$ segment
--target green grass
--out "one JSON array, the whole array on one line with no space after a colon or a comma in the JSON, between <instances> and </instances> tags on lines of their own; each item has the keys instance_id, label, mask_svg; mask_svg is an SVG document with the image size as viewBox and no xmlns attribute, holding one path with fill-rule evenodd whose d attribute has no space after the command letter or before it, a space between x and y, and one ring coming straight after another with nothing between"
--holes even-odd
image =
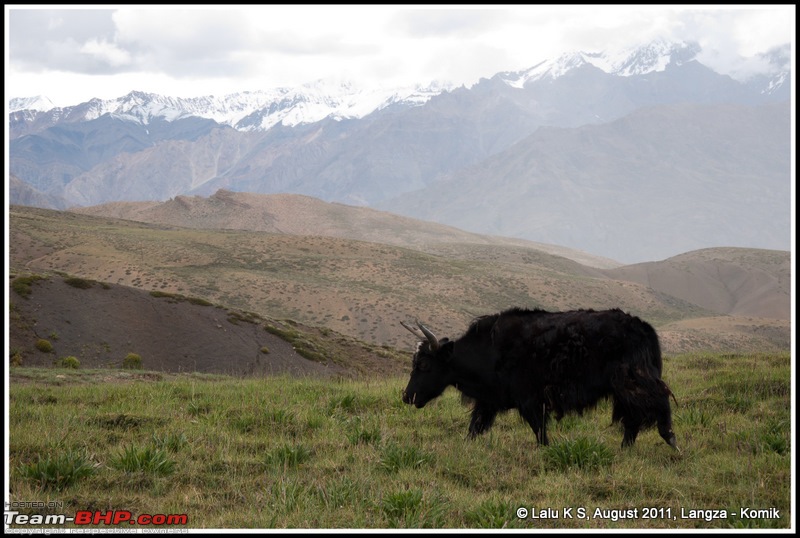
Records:
<instances>
[{"instance_id":1,"label":"green grass","mask_svg":"<svg viewBox=\"0 0 800 538\"><path fill-rule=\"evenodd\" d=\"M34 462L22 465L19 469L19 474L31 483L36 485L41 490L50 490L63 491L79 481L95 473L96 467L82 451L59 451L51 456L40 457Z\"/></svg>"},{"instance_id":2,"label":"green grass","mask_svg":"<svg viewBox=\"0 0 800 538\"><path fill-rule=\"evenodd\" d=\"M665 376L679 403L673 406L674 426L681 452L670 449L653 429L640 434L633 448L621 449L622 431L610 425L610 406L607 402L581 417L570 416L549 426L550 446L537 448L533 434L514 411L498 417L493 430L475 440L466 440L469 412L452 389L420 411L399 401L406 378L326 381L285 377L246 379L190 374L133 377L124 370L13 369L10 388L10 500L60 502L68 516L79 510L129 510L136 514L188 514L190 528L326 528L625 529L790 528L791 449L790 358L787 353L757 355L689 355L665 358ZM553 509L560 515L571 506L574 518L517 518L517 509ZM741 508L779 510L779 519L741 518ZM681 517L691 510L726 510L725 517ZM637 518L616 517L635 508ZM586 517L576 517L578 507L586 511Z\"/></svg>"},{"instance_id":3,"label":"green grass","mask_svg":"<svg viewBox=\"0 0 800 538\"><path fill-rule=\"evenodd\" d=\"M594 439L582 437L577 439L570 439L563 442L553 443L543 449L544 458L548 465L554 469L563 471L573 467L584 470L595 470L609 465L613 462L614 454L607 446Z\"/></svg>"},{"instance_id":4,"label":"green grass","mask_svg":"<svg viewBox=\"0 0 800 538\"><path fill-rule=\"evenodd\" d=\"M112 466L125 472L134 473L139 471L161 475L168 475L173 473L175 468L175 462L168 457L166 450L153 446L144 446L142 447L132 445L124 447L118 454L112 456L110 461Z\"/></svg>"}]
</instances>

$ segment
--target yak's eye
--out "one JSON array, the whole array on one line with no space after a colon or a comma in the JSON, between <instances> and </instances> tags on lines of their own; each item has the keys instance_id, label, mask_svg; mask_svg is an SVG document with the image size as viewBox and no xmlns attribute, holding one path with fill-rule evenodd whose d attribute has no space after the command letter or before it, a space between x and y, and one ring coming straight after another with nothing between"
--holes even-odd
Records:
<instances>
[{"instance_id":1,"label":"yak's eye","mask_svg":"<svg viewBox=\"0 0 800 538\"><path fill-rule=\"evenodd\" d=\"M430 370L430 361L428 360L419 360L415 365L415 369L416 369L422 372L426 372Z\"/></svg>"}]
</instances>

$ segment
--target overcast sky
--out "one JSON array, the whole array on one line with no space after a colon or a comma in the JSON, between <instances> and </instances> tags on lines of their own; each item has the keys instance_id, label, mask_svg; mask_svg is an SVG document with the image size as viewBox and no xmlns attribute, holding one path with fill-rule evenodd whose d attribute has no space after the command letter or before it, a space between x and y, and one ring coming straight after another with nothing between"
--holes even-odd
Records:
<instances>
[{"instance_id":1,"label":"overcast sky","mask_svg":"<svg viewBox=\"0 0 800 538\"><path fill-rule=\"evenodd\" d=\"M523 70L568 51L601 51L648 42L657 38L698 41L704 51L703 62L722 72L759 67L755 61L743 66L734 62L740 57L751 58L776 46L791 43L794 54L795 6L502 6L234 6L186 7L114 6L70 8L5 5L6 66L5 79L6 97L48 96L58 107L77 104L96 97L110 100L136 89L181 98L298 85L323 78L350 80L357 84L413 85L438 81L469 85L498 72Z\"/></svg>"}]
</instances>

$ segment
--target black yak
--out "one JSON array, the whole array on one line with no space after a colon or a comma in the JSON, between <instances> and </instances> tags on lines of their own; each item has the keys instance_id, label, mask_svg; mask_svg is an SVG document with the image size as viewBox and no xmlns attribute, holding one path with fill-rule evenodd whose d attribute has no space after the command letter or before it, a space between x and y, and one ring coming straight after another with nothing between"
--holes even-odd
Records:
<instances>
[{"instance_id":1,"label":"black yak","mask_svg":"<svg viewBox=\"0 0 800 538\"><path fill-rule=\"evenodd\" d=\"M580 413L596 405L599 400L610 397L613 403L612 421L624 427L623 447L633 445L640 430L656 425L661 436L671 447L678 449L672 428L670 401L671 391L661 378L662 360L658 337L651 325L618 309L601 311L587 310L552 312L516 308L474 319L465 334L456 340L439 339L419 321L416 327L400 322L421 340L414 355L410 380L402 395L403 402L420 408L452 386L474 401L468 435L472 438L487 431L492 425L498 412L516 409L533 430L539 444L548 445L546 425L551 412L558 419L570 412Z\"/></svg>"}]
</instances>

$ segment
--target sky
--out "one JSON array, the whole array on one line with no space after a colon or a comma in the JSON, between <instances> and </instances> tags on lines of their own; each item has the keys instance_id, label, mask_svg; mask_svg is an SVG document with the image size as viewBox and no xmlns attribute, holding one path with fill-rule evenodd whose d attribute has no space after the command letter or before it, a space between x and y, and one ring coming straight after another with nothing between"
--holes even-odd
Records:
<instances>
[{"instance_id":1,"label":"sky","mask_svg":"<svg viewBox=\"0 0 800 538\"><path fill-rule=\"evenodd\" d=\"M175 97L192 97L296 86L322 79L352 82L357 85L410 86L435 82L468 86L502 71L519 71L571 51L597 52L646 43L658 38L698 42L703 49L702 61L719 72L741 74L761 67L755 56L791 41L794 54L795 5L703 6L674 5L538 6L495 5L461 6L366 5L174 6L33 6L5 5L5 98L45 95L57 106L75 105L96 97L109 100L137 90ZM742 65L740 57L751 59Z\"/></svg>"}]
</instances>

